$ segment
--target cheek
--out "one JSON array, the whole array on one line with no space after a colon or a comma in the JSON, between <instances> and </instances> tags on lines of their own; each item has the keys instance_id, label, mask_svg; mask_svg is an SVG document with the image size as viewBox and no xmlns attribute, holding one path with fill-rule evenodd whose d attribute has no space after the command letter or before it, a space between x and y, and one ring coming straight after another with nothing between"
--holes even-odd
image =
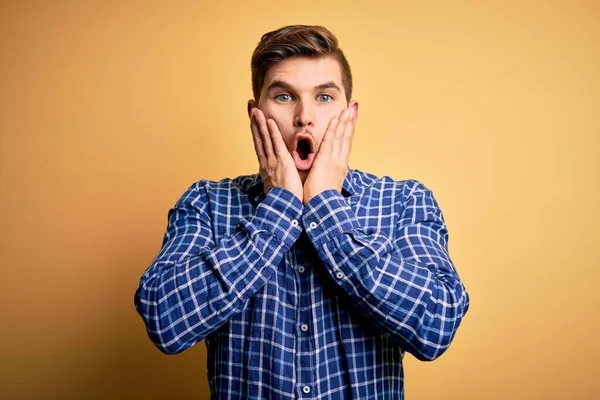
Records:
<instances>
[{"instance_id":1,"label":"cheek","mask_svg":"<svg viewBox=\"0 0 600 400\"><path fill-rule=\"evenodd\" d=\"M284 110L277 108L272 108L266 107L262 110L267 119L273 119L277 125L280 132L287 147L290 149L293 147L293 143L292 143L295 132L293 126L293 122L290 116Z\"/></svg>"},{"instance_id":2,"label":"cheek","mask_svg":"<svg viewBox=\"0 0 600 400\"><path fill-rule=\"evenodd\" d=\"M322 114L319 116L317 125L314 133L315 135L315 140L320 144L330 123L332 119L339 117L344 108L338 110L337 108L333 109L323 110Z\"/></svg>"}]
</instances>

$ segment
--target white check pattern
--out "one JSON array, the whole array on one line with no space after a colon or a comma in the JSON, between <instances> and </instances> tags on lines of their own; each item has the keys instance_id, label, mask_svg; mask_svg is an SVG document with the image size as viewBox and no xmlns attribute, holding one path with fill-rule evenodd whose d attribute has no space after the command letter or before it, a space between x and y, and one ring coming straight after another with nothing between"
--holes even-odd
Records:
<instances>
[{"instance_id":1,"label":"white check pattern","mask_svg":"<svg viewBox=\"0 0 600 400\"><path fill-rule=\"evenodd\" d=\"M434 360L448 348L469 305L469 298L448 254L448 235L442 214L431 191L417 180L396 181L388 177L380 178L351 168L341 191L328 190L315 197L305 207L290 191L275 187L265 197L260 176L252 175L219 181L200 181L191 186L169 212L168 226L160 252L142 277L135 295L135 307L145 322L150 339L165 353L176 354L205 339L208 355L208 376L212 399L400 399L404 397L402 359L406 350L421 360Z\"/></svg>"}]
</instances>

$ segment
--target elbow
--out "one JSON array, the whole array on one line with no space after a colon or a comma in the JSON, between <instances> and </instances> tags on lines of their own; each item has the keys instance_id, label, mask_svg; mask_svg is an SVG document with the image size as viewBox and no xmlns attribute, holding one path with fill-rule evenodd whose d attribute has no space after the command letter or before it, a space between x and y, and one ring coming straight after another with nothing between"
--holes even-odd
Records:
<instances>
[{"instance_id":1,"label":"elbow","mask_svg":"<svg viewBox=\"0 0 600 400\"><path fill-rule=\"evenodd\" d=\"M172 328L172 327L163 322L162 318L146 314L141 314L145 324L148 337L157 349L164 354L169 355L176 355L191 347L192 343L188 343L180 339L177 334Z\"/></svg>"},{"instance_id":2,"label":"elbow","mask_svg":"<svg viewBox=\"0 0 600 400\"><path fill-rule=\"evenodd\" d=\"M165 341L163 335L154 335L149 333L150 338L152 342L158 350L164 354L169 355L176 355L184 351L188 346L184 346L178 341L173 342L169 342Z\"/></svg>"},{"instance_id":3,"label":"elbow","mask_svg":"<svg viewBox=\"0 0 600 400\"><path fill-rule=\"evenodd\" d=\"M421 361L434 361L446 352L452 343L463 318L467 311L469 306L469 297L465 291L461 297L452 307L444 309L445 312L435 316L432 321L432 325L426 328L422 329L421 334L416 338L413 355Z\"/></svg>"},{"instance_id":4,"label":"elbow","mask_svg":"<svg viewBox=\"0 0 600 400\"><path fill-rule=\"evenodd\" d=\"M147 334L150 340L158 350L167 355L175 355L181 353L190 346L178 338L171 325L167 316L160 314L159 306L150 299L147 299L140 295L140 289L135 293L135 307L138 313L141 317L145 325Z\"/></svg>"},{"instance_id":5,"label":"elbow","mask_svg":"<svg viewBox=\"0 0 600 400\"><path fill-rule=\"evenodd\" d=\"M412 353L413 356L420 361L424 361L428 362L433 361L437 359L446 352L450 345L451 340L441 340L436 343L427 342L421 341L416 349Z\"/></svg>"}]
</instances>

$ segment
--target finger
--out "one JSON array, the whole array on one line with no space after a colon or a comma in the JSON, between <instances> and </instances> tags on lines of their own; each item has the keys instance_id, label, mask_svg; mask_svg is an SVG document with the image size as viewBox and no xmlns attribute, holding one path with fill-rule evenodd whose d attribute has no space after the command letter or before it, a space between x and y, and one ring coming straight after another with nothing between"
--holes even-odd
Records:
<instances>
[{"instance_id":1,"label":"finger","mask_svg":"<svg viewBox=\"0 0 600 400\"><path fill-rule=\"evenodd\" d=\"M341 151L342 145L344 138L350 115L350 109L346 108L341 114L339 123L336 129L335 134L335 140L333 144L334 150L336 154Z\"/></svg>"},{"instance_id":2,"label":"finger","mask_svg":"<svg viewBox=\"0 0 600 400\"><path fill-rule=\"evenodd\" d=\"M261 110L257 110L256 114L256 118L259 129L261 136L264 152L266 158L270 158L274 157L274 153L269 131L264 114Z\"/></svg>"},{"instance_id":3,"label":"finger","mask_svg":"<svg viewBox=\"0 0 600 400\"><path fill-rule=\"evenodd\" d=\"M352 148L352 140L344 139L343 143L340 150L340 158L344 160L347 164L349 161ZM347 136L351 136L353 135L349 135Z\"/></svg>"},{"instance_id":4,"label":"finger","mask_svg":"<svg viewBox=\"0 0 600 400\"><path fill-rule=\"evenodd\" d=\"M289 153L281 134L276 123L273 119L268 119L267 122L268 127L271 134L271 139L273 146L274 151L276 156L279 158L286 155L289 155Z\"/></svg>"},{"instance_id":5,"label":"finger","mask_svg":"<svg viewBox=\"0 0 600 400\"><path fill-rule=\"evenodd\" d=\"M351 111L348 122L345 129L343 141L342 146L343 146L342 151L349 151L352 145L355 128L356 120L354 117L354 110L350 109Z\"/></svg>"},{"instance_id":6,"label":"finger","mask_svg":"<svg viewBox=\"0 0 600 400\"><path fill-rule=\"evenodd\" d=\"M262 141L260 132L258 126L256 122L254 113L252 113L251 118L251 128L253 139L254 147L260 164L265 157L265 155Z\"/></svg>"},{"instance_id":7,"label":"finger","mask_svg":"<svg viewBox=\"0 0 600 400\"><path fill-rule=\"evenodd\" d=\"M336 132L337 127L339 123L339 118L333 118L330 122L326 131L323 138L319 151L320 152L325 149L330 148L335 138L334 136Z\"/></svg>"}]
</instances>

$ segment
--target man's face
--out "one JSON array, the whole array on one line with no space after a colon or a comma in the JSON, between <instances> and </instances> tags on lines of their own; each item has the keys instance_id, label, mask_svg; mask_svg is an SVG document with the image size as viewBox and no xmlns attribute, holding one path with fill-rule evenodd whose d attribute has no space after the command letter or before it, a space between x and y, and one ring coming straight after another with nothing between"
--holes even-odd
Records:
<instances>
[{"instance_id":1,"label":"man's face","mask_svg":"<svg viewBox=\"0 0 600 400\"><path fill-rule=\"evenodd\" d=\"M334 118L339 116L342 111L350 105L357 111L358 104L354 101L349 104L342 84L341 69L338 61L332 57L315 58L301 57L296 57L284 60L270 68L265 78L258 104L250 100L249 106L256 106L263 111L267 119L273 119L276 123L287 147L294 160L302 181L306 179L330 121Z\"/></svg>"}]
</instances>

